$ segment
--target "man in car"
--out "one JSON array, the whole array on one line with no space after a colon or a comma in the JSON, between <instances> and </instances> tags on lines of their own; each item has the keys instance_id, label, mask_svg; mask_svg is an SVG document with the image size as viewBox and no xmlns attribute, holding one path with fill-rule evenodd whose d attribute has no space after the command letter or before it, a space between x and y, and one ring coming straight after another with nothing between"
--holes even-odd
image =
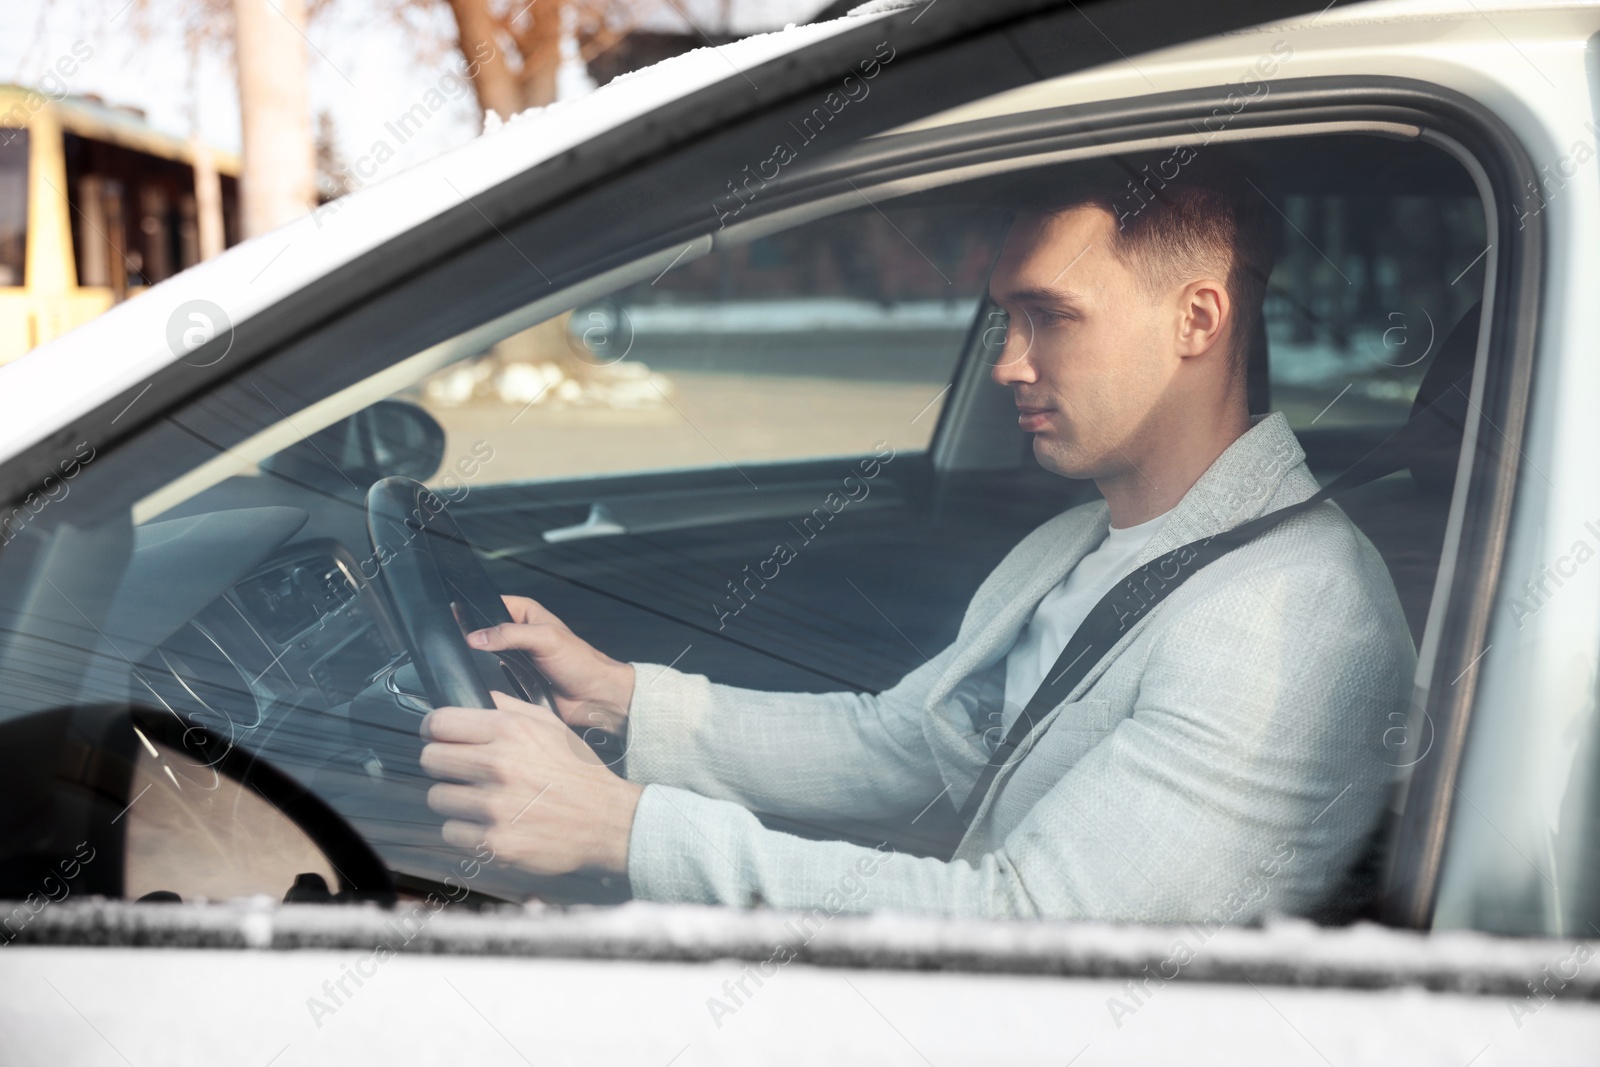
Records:
<instances>
[{"instance_id":1,"label":"man in car","mask_svg":"<svg viewBox=\"0 0 1600 1067\"><path fill-rule=\"evenodd\" d=\"M1195 166L1166 184L1092 181L1021 211L1008 232L989 290L1010 324L992 379L1010 388L1037 461L1060 476L1093 480L1104 498L1054 517L1019 543L973 595L955 642L883 694L784 694L730 688L666 666L620 663L593 648L532 600L506 598L516 623L470 635L476 648L528 650L557 692L557 714L496 694L497 709L438 708L426 718L424 767L444 780L429 793L448 841L470 847L486 839L500 859L543 874L590 868L626 873L638 898L808 909L1163 921L1246 921L1268 911L1315 914L1370 840L1387 798L1382 736L1408 704L1415 652L1382 558L1333 504L1292 517L1202 569L1133 626L1050 714L1000 773L948 861L767 830L752 810L805 820L906 818L946 795L961 807L993 751L1093 605L1133 569L1174 549L1312 496L1318 487L1282 414L1248 415L1245 352L1260 315L1271 258L1270 204L1233 173ZM565 724L626 733L626 778L597 763Z\"/></svg>"}]
</instances>

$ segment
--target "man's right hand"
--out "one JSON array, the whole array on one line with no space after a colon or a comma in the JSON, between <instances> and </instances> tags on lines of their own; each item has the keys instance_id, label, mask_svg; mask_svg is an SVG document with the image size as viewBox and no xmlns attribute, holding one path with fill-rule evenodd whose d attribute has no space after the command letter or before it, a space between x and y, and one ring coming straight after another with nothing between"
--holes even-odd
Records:
<instances>
[{"instance_id":1,"label":"man's right hand","mask_svg":"<svg viewBox=\"0 0 1600 1067\"><path fill-rule=\"evenodd\" d=\"M518 649L529 653L557 696L556 713L571 726L579 729L598 728L614 734L622 735L634 687L634 669L630 664L614 660L575 635L561 620L531 598L504 595L503 600L514 622L470 633L467 641L472 647L492 651Z\"/></svg>"}]
</instances>

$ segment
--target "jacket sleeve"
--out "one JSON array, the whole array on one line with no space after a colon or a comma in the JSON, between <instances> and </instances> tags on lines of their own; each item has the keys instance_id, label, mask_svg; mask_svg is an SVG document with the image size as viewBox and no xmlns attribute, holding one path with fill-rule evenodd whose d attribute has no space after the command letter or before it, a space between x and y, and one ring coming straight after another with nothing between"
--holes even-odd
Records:
<instances>
[{"instance_id":1,"label":"jacket sleeve","mask_svg":"<svg viewBox=\"0 0 1600 1067\"><path fill-rule=\"evenodd\" d=\"M1102 506L1093 504L1058 515L1018 543L975 591L955 642L889 689L878 695L777 693L729 687L654 664L635 664L636 684L629 712L626 771L629 780L673 787L771 814L800 818L880 819L923 808L949 786L956 801L963 799L984 762L976 747L981 732L970 720L1003 698L1003 666L965 678L941 704L958 733L970 734L974 749L964 760L947 756L942 767L927 737L930 695L956 654L1015 593L1015 589L1054 548L1062 532Z\"/></svg>"},{"instance_id":2,"label":"jacket sleeve","mask_svg":"<svg viewBox=\"0 0 1600 1067\"><path fill-rule=\"evenodd\" d=\"M950 655L948 649L881 694L764 692L714 684L705 678L650 664L636 664L636 686L629 713L626 771L630 780L666 785L764 812L798 818L850 817L868 819L889 817L928 803L942 788L938 768L922 728L922 700Z\"/></svg>"},{"instance_id":3,"label":"jacket sleeve","mask_svg":"<svg viewBox=\"0 0 1600 1067\"><path fill-rule=\"evenodd\" d=\"M1049 786L1001 843L972 858L951 861L884 855L849 843L806 841L767 829L733 803L652 784L642 795L631 836L629 875L640 898L829 910L921 912L957 916L1127 919L1145 921L1245 921L1271 909L1303 914L1355 856L1387 797L1382 732L1407 699L1415 659L1399 608L1347 573L1294 565L1273 572L1231 576L1207 591L1185 589L1164 604L1165 625L1149 639L1135 711Z\"/></svg>"}]
</instances>

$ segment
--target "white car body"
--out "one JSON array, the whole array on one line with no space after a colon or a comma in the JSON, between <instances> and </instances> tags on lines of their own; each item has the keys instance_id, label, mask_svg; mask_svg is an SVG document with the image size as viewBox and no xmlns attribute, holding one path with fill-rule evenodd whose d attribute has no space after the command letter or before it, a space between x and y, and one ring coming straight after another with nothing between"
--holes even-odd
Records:
<instances>
[{"instance_id":1,"label":"white car body","mask_svg":"<svg viewBox=\"0 0 1600 1067\"><path fill-rule=\"evenodd\" d=\"M1212 982L1096 978L1084 959L1160 959L1184 931L1063 925L1039 928L838 917L818 939L861 954L852 970L797 962L734 996L747 965L733 960L626 961L580 945L726 945L782 939L781 918L633 903L606 915L441 916L423 937L434 952L396 955L336 1002L326 987L369 954L351 946L377 918L328 907L293 916L243 905L187 906L160 920L69 901L46 908L45 920L109 930L125 946L152 922L197 929L194 948L8 946L0 950L0 1024L6 1063L220 1063L437 1062L709 1064L751 1063L1410 1064L1592 1063L1600 1044L1600 985L1588 946L1561 939L1510 941L1463 932L1420 935L1370 928L1324 931L1297 922L1223 933L1197 953L1219 967ZM1522 456L1536 475L1522 484L1503 566L1513 584L1557 558L1600 509L1600 484L1589 474L1600 449L1600 361L1593 358L1593 294L1600 290L1600 168L1591 37L1600 31L1600 4L1395 0L1334 10L1180 46L1018 89L919 122L922 127L1014 112L1239 82L1262 55L1277 55L1279 76L1398 75L1458 92L1492 111L1560 182L1539 206L1548 228L1535 382ZM451 206L661 103L842 31L869 14L701 50L495 130L457 151L352 195L338 210L303 219L167 281L0 371L0 460L9 459L178 359L165 340L171 312L193 298L215 301L237 324ZM1479 702L1526 712L1484 719L1490 738L1467 757L1553 768L1546 804L1557 804L1574 757L1565 732L1592 712L1600 642L1600 568L1579 568L1536 621L1541 637L1521 658L1495 656L1530 639L1502 616L1480 663ZM897 952L939 942L969 962L941 974L902 967ZM1447 865L1435 925L1443 932L1470 922ZM1530 854L1545 848L1538 821L1462 832L1497 833ZM527 924L518 958L493 958L506 923ZM1017 956L1033 951L1079 964L1018 974ZM1246 960L1281 976L1273 985L1243 981L1224 964ZM1560 973L1560 996L1529 984ZM320 949L319 932L353 927Z\"/></svg>"}]
</instances>

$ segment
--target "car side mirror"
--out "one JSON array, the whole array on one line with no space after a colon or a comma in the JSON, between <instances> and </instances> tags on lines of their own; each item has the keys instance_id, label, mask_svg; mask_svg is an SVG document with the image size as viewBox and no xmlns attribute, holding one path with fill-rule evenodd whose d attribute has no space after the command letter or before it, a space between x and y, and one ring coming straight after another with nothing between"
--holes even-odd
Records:
<instances>
[{"instance_id":1,"label":"car side mirror","mask_svg":"<svg viewBox=\"0 0 1600 1067\"><path fill-rule=\"evenodd\" d=\"M437 472L446 452L445 432L437 420L419 405L386 398L318 431L261 462L263 470L330 491L348 493L353 481L364 494L366 487L384 477L399 476L424 481ZM330 462L330 456L337 460L337 469Z\"/></svg>"}]
</instances>

